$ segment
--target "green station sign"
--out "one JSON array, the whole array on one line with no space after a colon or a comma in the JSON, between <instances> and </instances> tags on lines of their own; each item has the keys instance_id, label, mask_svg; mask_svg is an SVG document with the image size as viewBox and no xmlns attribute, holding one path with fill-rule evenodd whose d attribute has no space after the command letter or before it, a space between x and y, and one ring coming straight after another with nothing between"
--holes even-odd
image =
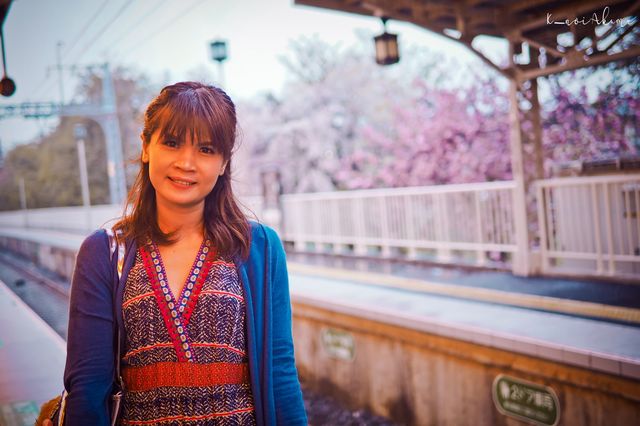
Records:
<instances>
[{"instance_id":1,"label":"green station sign","mask_svg":"<svg viewBox=\"0 0 640 426\"><path fill-rule=\"evenodd\" d=\"M553 426L557 425L560 417L560 405L556 394L552 388L505 375L501 374L494 379L492 392L494 404L500 413L538 425Z\"/></svg>"},{"instance_id":2,"label":"green station sign","mask_svg":"<svg viewBox=\"0 0 640 426\"><path fill-rule=\"evenodd\" d=\"M323 328L321 331L321 340L322 346L328 355L335 358L351 361L354 359L355 353L355 344L353 335L349 332L333 328Z\"/></svg>"}]
</instances>

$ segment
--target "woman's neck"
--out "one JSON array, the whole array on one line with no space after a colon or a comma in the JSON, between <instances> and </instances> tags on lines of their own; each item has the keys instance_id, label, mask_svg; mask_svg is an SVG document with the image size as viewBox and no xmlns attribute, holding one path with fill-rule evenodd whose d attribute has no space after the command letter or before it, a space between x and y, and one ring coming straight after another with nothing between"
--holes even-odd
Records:
<instances>
[{"instance_id":1,"label":"woman's neck","mask_svg":"<svg viewBox=\"0 0 640 426\"><path fill-rule=\"evenodd\" d=\"M157 223L161 230L165 233L176 231L177 242L186 242L196 240L201 241L204 235L204 202L202 205L189 209L177 209L170 206L157 205Z\"/></svg>"}]
</instances>

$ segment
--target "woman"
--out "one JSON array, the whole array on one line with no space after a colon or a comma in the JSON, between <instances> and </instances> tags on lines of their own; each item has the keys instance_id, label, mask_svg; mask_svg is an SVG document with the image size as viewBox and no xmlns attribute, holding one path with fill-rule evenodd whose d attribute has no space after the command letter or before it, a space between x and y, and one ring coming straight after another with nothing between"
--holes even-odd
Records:
<instances>
[{"instance_id":1,"label":"woman","mask_svg":"<svg viewBox=\"0 0 640 426\"><path fill-rule=\"evenodd\" d=\"M236 136L236 116L234 104L222 89L193 82L184 82L165 87L147 108L142 135L141 170L129 195L127 213L114 227L126 242L124 269L113 303L113 273L108 238L104 230L94 232L83 243L78 253L72 286L65 385L68 392L65 425L106 425L109 421L109 402L114 376L114 329L120 327L121 345L120 359L125 391L119 421L123 424L152 424L301 425L307 422L294 360L286 263L282 244L273 229L247 220L234 199L231 186L231 162Z\"/></svg>"}]
</instances>

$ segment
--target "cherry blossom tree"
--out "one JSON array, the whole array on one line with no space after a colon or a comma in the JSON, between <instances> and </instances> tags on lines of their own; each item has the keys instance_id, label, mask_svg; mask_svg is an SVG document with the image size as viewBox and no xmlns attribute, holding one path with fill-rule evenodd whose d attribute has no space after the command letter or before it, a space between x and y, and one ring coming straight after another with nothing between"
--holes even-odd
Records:
<instances>
[{"instance_id":1,"label":"cherry blossom tree","mask_svg":"<svg viewBox=\"0 0 640 426\"><path fill-rule=\"evenodd\" d=\"M543 105L542 119L543 129L543 145L545 153L545 168L547 175L551 175L553 166L572 161L610 158L628 155L637 155L640 148L640 60L636 58L629 61L620 63L612 63L597 69L590 68L549 77L546 82L549 89L548 101Z\"/></svg>"},{"instance_id":2,"label":"cherry blossom tree","mask_svg":"<svg viewBox=\"0 0 640 426\"><path fill-rule=\"evenodd\" d=\"M292 41L291 54L282 60L292 76L281 95L268 96L251 104L243 122L250 136L252 170L273 166L281 170L284 192L308 192L347 189L425 185L490 181L511 179L507 81L478 62L467 66L454 65L422 48L404 56L401 64L391 67L378 67L365 47L371 45L368 36L363 34L361 46L342 49L315 38ZM539 79L545 177L552 176L555 165L573 161L586 161L609 156L635 155L640 147L639 60L635 58L622 63L613 63L594 69L585 69Z\"/></svg>"}]
</instances>

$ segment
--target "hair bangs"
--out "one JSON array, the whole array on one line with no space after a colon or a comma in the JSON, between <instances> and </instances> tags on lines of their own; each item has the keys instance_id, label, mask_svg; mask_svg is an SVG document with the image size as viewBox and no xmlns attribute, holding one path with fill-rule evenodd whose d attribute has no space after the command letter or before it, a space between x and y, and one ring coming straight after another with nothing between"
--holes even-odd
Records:
<instances>
[{"instance_id":1,"label":"hair bangs","mask_svg":"<svg viewBox=\"0 0 640 426\"><path fill-rule=\"evenodd\" d=\"M209 143L227 159L230 158L235 140L235 114L230 114L223 105L211 98L210 93L206 92L198 94L196 90L189 93L183 93L168 100L168 101L157 114L158 130L160 134L177 138L180 142L188 139L193 143Z\"/></svg>"}]
</instances>

